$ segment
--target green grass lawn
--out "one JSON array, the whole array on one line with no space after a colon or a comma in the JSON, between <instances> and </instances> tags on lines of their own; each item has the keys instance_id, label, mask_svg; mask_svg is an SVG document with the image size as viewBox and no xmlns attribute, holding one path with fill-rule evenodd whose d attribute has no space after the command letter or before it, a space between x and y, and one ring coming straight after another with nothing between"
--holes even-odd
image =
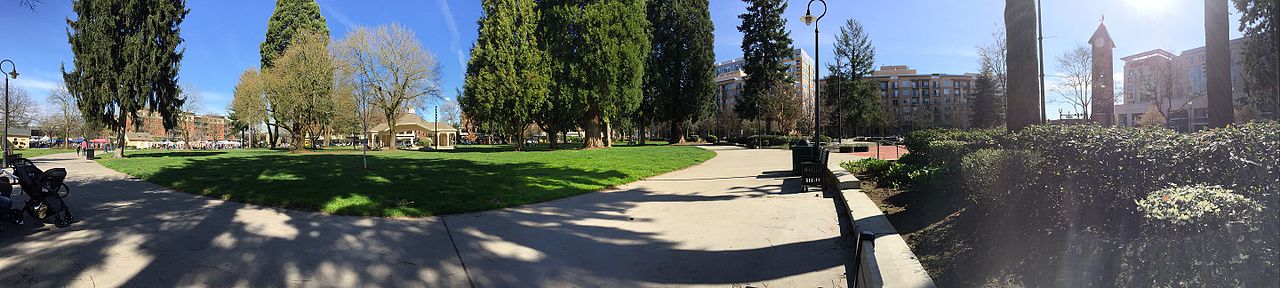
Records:
<instances>
[{"instance_id":1,"label":"green grass lawn","mask_svg":"<svg viewBox=\"0 0 1280 288\"><path fill-rule=\"evenodd\" d=\"M25 158L31 158L48 155L54 154L65 153L73 153L77 150L73 149L53 148L28 148L30 149L15 150L12 152L20 154Z\"/></svg>"},{"instance_id":2,"label":"green grass lawn","mask_svg":"<svg viewBox=\"0 0 1280 288\"><path fill-rule=\"evenodd\" d=\"M343 215L410 217L462 213L531 204L599 190L695 165L713 157L714 152L694 147L663 146L616 147L609 149L512 152L506 146L463 147L456 150L439 152L403 151L369 153L367 170L361 169L361 156L358 151L336 150L296 154L270 150L189 151L127 151L128 158L98 160L103 166L178 190L241 202Z\"/></svg>"}]
</instances>

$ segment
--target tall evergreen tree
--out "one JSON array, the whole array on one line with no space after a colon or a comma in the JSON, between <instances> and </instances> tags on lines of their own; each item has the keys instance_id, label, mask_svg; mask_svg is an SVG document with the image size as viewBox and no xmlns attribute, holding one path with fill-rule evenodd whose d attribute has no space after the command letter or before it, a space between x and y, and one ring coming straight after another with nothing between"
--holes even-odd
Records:
<instances>
[{"instance_id":1,"label":"tall evergreen tree","mask_svg":"<svg viewBox=\"0 0 1280 288\"><path fill-rule=\"evenodd\" d=\"M868 35L858 20L848 19L837 34L833 50L837 64L828 65L830 76L827 81L824 94L837 96L835 97L823 97L825 104L833 109L824 109L836 116L829 119L843 123L827 126L834 131L840 127L854 129L854 135L861 128L868 129L878 127L884 122L885 115L880 98L880 93L876 83L866 78L874 72L875 51Z\"/></svg>"},{"instance_id":2,"label":"tall evergreen tree","mask_svg":"<svg viewBox=\"0 0 1280 288\"><path fill-rule=\"evenodd\" d=\"M1245 92L1248 96L1248 102L1260 110L1270 110L1272 119L1280 120L1280 51L1280 19L1280 7L1277 0L1233 0L1236 9L1241 12L1239 29L1248 37L1242 55L1244 59L1238 60L1244 67Z\"/></svg>"},{"instance_id":3,"label":"tall evergreen tree","mask_svg":"<svg viewBox=\"0 0 1280 288\"><path fill-rule=\"evenodd\" d=\"M464 110L476 121L485 122L501 131L516 144L517 149L524 149L523 133L545 103L548 92L549 70L544 58L545 53L539 42L537 30L539 17L534 0L485 0L480 3L484 13L479 22L479 35L472 52L464 86L464 97L461 102Z\"/></svg>"},{"instance_id":4,"label":"tall evergreen tree","mask_svg":"<svg viewBox=\"0 0 1280 288\"><path fill-rule=\"evenodd\" d=\"M180 26L189 11L182 0L109 0L89 1L73 0L73 10L77 16L75 20L67 19L67 32L74 58L72 71L68 72L64 65L62 72L68 91L76 99L81 113L95 126L109 128L117 134L115 156L123 157L127 124L140 122L139 110L146 109L161 116L164 128L171 129L177 126L179 110L183 103L177 77L184 50L177 48L183 41L180 35Z\"/></svg>"},{"instance_id":5,"label":"tall evergreen tree","mask_svg":"<svg viewBox=\"0 0 1280 288\"><path fill-rule=\"evenodd\" d=\"M271 67L275 59L282 56L299 31L311 31L308 33L319 33L327 36L330 34L326 20L321 14L319 5L313 0L276 0L276 7L268 22L266 38L260 45L261 64L263 69Z\"/></svg>"},{"instance_id":6,"label":"tall evergreen tree","mask_svg":"<svg viewBox=\"0 0 1280 288\"><path fill-rule=\"evenodd\" d=\"M996 111L996 82L995 77L991 71L984 69L978 76L975 82L974 100L971 118L971 123L974 128L992 128L997 126Z\"/></svg>"},{"instance_id":7,"label":"tall evergreen tree","mask_svg":"<svg viewBox=\"0 0 1280 288\"><path fill-rule=\"evenodd\" d=\"M586 112L586 72L581 61L576 61L576 56L584 40L577 31L581 31L582 26L578 19L580 10L568 0L543 0L537 2L540 13L540 21L539 26L542 43L546 52L549 70L548 97L543 106L539 109L536 121L541 128L548 133L552 148L558 148L557 139L560 133L580 127L583 117Z\"/></svg>"},{"instance_id":8,"label":"tall evergreen tree","mask_svg":"<svg viewBox=\"0 0 1280 288\"><path fill-rule=\"evenodd\" d=\"M786 27L786 21L782 16L788 5L785 0L742 0L749 3L746 13L739 15L742 23L737 29L743 33L742 48L745 60L743 70L748 77L745 82L744 89L737 100L735 110L741 118L748 120L758 120L762 118L767 122L766 130L772 130L772 122L779 119L770 119L762 110L762 105L766 102L764 98L769 97L774 85L786 85L794 82L787 72L788 66L783 62L790 58L793 52L792 41Z\"/></svg>"},{"instance_id":9,"label":"tall evergreen tree","mask_svg":"<svg viewBox=\"0 0 1280 288\"><path fill-rule=\"evenodd\" d=\"M708 0L673 0L669 1L649 1L648 6L648 18L652 26L652 52L650 56L647 81L650 87L655 115L659 120L670 122L670 143L684 143L688 128L687 124L700 118L710 105L715 93L715 65L713 24L710 17Z\"/></svg>"},{"instance_id":10,"label":"tall evergreen tree","mask_svg":"<svg viewBox=\"0 0 1280 288\"><path fill-rule=\"evenodd\" d=\"M581 123L585 131L585 148L598 148L611 146L611 122L624 121L630 118L629 114L638 108L642 95L645 63L650 51L649 24L645 16L645 0L594 0L588 1L548 0L544 12L550 14L543 19L571 29L561 31L564 37L548 41L549 48L556 62L570 62L570 73L562 73L555 77L556 85L570 85L578 88L569 95L581 95L585 110Z\"/></svg>"}]
</instances>

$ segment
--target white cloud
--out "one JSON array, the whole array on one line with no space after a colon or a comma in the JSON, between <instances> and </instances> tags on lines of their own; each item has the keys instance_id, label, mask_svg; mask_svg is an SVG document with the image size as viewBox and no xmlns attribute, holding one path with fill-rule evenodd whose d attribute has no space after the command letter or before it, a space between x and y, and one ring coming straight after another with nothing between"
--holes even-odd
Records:
<instances>
[{"instance_id":1,"label":"white cloud","mask_svg":"<svg viewBox=\"0 0 1280 288\"><path fill-rule=\"evenodd\" d=\"M61 86L60 82L51 81L26 77L18 77L20 78L10 80L10 85L23 88L27 90L31 93L40 94L48 94L39 92L51 91Z\"/></svg>"},{"instance_id":2,"label":"white cloud","mask_svg":"<svg viewBox=\"0 0 1280 288\"><path fill-rule=\"evenodd\" d=\"M465 69L467 60L467 53L461 48L460 35L453 11L446 0L437 0L438 6L444 19L445 25L450 33L451 41L450 46L455 52L457 59L460 68Z\"/></svg>"},{"instance_id":3,"label":"white cloud","mask_svg":"<svg viewBox=\"0 0 1280 288\"><path fill-rule=\"evenodd\" d=\"M465 70L467 66L467 62L468 58L466 52L460 49L456 49L455 52L459 66Z\"/></svg>"},{"instance_id":4,"label":"white cloud","mask_svg":"<svg viewBox=\"0 0 1280 288\"><path fill-rule=\"evenodd\" d=\"M459 34L454 15L452 10L448 4L446 0L437 0L438 5L440 9L446 25L446 28L450 31L452 39L455 44L459 41Z\"/></svg>"},{"instance_id":5,"label":"white cloud","mask_svg":"<svg viewBox=\"0 0 1280 288\"><path fill-rule=\"evenodd\" d=\"M338 9L336 4L328 1L324 1L326 8L322 9L329 12L332 17L336 21L349 29L353 29L358 26L358 25Z\"/></svg>"}]
</instances>

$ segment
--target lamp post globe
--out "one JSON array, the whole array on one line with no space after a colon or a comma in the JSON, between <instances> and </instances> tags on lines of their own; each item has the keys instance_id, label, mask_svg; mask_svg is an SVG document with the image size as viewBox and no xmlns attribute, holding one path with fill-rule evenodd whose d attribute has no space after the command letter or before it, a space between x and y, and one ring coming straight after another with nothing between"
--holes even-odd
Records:
<instances>
[{"instance_id":1,"label":"lamp post globe","mask_svg":"<svg viewBox=\"0 0 1280 288\"><path fill-rule=\"evenodd\" d=\"M806 8L806 14L799 19L807 26L814 25L814 51L815 65L820 65L819 36L818 22L824 17L827 11L827 5L824 0L810 0ZM814 74L813 81L810 85L814 92L814 135L813 139L815 147L821 147L821 126L820 117L821 105L820 100L821 98L820 91L817 86L817 82L820 76L820 69L813 67ZM816 16L811 13L814 2L820 2L822 9L822 13Z\"/></svg>"}]
</instances>

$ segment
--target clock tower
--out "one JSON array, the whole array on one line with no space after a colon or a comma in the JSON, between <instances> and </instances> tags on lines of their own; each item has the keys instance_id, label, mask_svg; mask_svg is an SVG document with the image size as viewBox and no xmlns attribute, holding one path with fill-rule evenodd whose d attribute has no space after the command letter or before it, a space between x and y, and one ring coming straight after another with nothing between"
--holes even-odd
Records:
<instances>
[{"instance_id":1,"label":"clock tower","mask_svg":"<svg viewBox=\"0 0 1280 288\"><path fill-rule=\"evenodd\" d=\"M1099 26L1088 42L1092 45L1092 70L1091 111L1090 120L1104 127L1111 127L1115 121L1114 116L1115 95L1113 69L1113 50L1115 46L1104 24L1100 22Z\"/></svg>"}]
</instances>

